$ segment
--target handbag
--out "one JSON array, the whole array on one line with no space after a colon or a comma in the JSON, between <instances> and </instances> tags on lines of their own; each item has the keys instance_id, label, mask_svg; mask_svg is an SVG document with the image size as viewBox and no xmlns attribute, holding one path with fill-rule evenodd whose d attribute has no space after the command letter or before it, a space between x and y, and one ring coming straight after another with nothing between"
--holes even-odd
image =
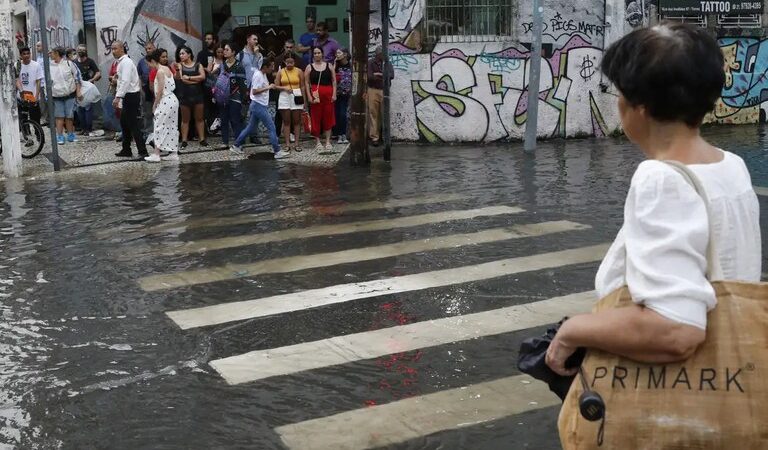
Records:
<instances>
[{"instance_id":1,"label":"handbag","mask_svg":"<svg viewBox=\"0 0 768 450\"><path fill-rule=\"evenodd\" d=\"M323 71L319 71L319 74L316 88L312 93L313 96L315 100L319 102L319 98L320 98L319 94L319 90L320 84L322 77L322 75L325 69ZM327 64L326 62L326 66L327 68Z\"/></svg>"},{"instance_id":2,"label":"handbag","mask_svg":"<svg viewBox=\"0 0 768 450\"><path fill-rule=\"evenodd\" d=\"M290 80L290 77L288 77L289 83L289 87L292 91L294 104L297 105L304 105L304 99L300 89L296 89L292 88L292 84Z\"/></svg>"},{"instance_id":3,"label":"handbag","mask_svg":"<svg viewBox=\"0 0 768 450\"><path fill-rule=\"evenodd\" d=\"M581 381L572 384L559 415L558 428L563 449L764 449L768 448L768 435L765 424L768 418L768 334L765 330L768 319L768 283L754 283L723 280L711 227L707 259L707 279L711 282L717 297L717 305L708 315L705 341L687 361L668 364L645 364L590 348L582 365ZM595 311L632 305L629 289L625 286L602 298L595 306ZM579 411L579 399L585 391L589 395L599 394L604 404L603 413L586 420ZM682 164L666 161L701 195L711 218L707 196L696 175Z\"/></svg>"}]
</instances>

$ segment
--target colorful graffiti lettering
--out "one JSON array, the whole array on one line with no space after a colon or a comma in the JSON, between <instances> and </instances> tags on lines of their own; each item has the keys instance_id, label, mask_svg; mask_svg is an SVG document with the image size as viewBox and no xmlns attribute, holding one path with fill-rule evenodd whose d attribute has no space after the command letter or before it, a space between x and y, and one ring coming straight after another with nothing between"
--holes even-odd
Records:
<instances>
[{"instance_id":1,"label":"colorful graffiti lettering","mask_svg":"<svg viewBox=\"0 0 768 450\"><path fill-rule=\"evenodd\" d=\"M572 19L564 19L560 13L556 13L550 20L543 23L543 35L551 38L556 41L565 36L570 36L574 33L579 33L589 38L599 36L605 36L606 25L590 23L583 21L579 21ZM523 32L527 34L532 32L533 22L522 23Z\"/></svg>"},{"instance_id":2,"label":"colorful graffiti lettering","mask_svg":"<svg viewBox=\"0 0 768 450\"><path fill-rule=\"evenodd\" d=\"M762 109L768 100L768 45L764 39L737 37L739 38L723 38L718 41L724 56L726 78L721 97L716 104L713 112L705 120L710 122L729 123L755 123L759 121Z\"/></svg>"},{"instance_id":3,"label":"colorful graffiti lettering","mask_svg":"<svg viewBox=\"0 0 768 450\"><path fill-rule=\"evenodd\" d=\"M431 75L429 79L411 79L419 138L432 142L449 141L492 141L522 137L527 116L527 99L529 50L513 47L491 54L481 51L476 55L466 54L466 46L462 49L452 49L431 55ZM590 45L580 35L574 35L565 45L555 51L551 57L542 60L541 88L539 95L539 135L548 137L569 136L580 133L604 136L618 126L618 119L613 113L607 116L602 113L603 109L613 112L613 98L605 94L597 69L603 51Z\"/></svg>"}]
</instances>

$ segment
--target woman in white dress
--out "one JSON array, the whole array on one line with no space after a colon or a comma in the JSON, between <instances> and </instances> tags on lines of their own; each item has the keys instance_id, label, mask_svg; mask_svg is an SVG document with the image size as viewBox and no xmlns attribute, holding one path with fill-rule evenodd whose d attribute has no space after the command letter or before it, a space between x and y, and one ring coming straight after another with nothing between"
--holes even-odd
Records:
<instances>
[{"instance_id":1,"label":"woman in white dress","mask_svg":"<svg viewBox=\"0 0 768 450\"><path fill-rule=\"evenodd\" d=\"M178 153L179 137L178 120L179 102L174 93L176 87L173 75L167 66L160 64L161 57L166 51L162 49L158 49L149 55L149 64L152 69L157 71L154 83L155 100L153 105L154 121L154 128L153 132L155 148L155 153L145 158L147 162L178 161ZM160 151L169 153L161 158Z\"/></svg>"},{"instance_id":2,"label":"woman in white dress","mask_svg":"<svg viewBox=\"0 0 768 450\"><path fill-rule=\"evenodd\" d=\"M565 321L548 349L546 361L551 369L560 375L574 375L579 368L566 367L566 361L578 347L594 348L641 362L672 363L688 359L706 338L707 312L716 307L716 295L706 276L710 228L724 279L757 282L761 276L761 243L758 201L752 187L749 173L741 157L711 145L698 132L706 113L712 111L724 87L723 55L716 41L704 30L683 24L663 23L657 26L632 32L613 44L603 55L602 69L618 95L618 110L626 136L641 149L648 159L640 164L632 178L624 209L624 224L598 270L595 282L598 295L602 297L623 285L628 285L634 305L575 316ZM680 174L663 162L668 160L685 164L699 179L707 195L710 215L704 201Z\"/></svg>"}]
</instances>

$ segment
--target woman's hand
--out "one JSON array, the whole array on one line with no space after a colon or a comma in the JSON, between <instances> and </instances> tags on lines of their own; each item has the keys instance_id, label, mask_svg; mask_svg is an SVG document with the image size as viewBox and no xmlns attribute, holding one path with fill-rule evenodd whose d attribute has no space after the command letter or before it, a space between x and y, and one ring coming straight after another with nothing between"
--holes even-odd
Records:
<instances>
[{"instance_id":1,"label":"woman's hand","mask_svg":"<svg viewBox=\"0 0 768 450\"><path fill-rule=\"evenodd\" d=\"M335 102L336 102L337 98L337 95L334 93L332 97L332 101Z\"/></svg>"},{"instance_id":2,"label":"woman's hand","mask_svg":"<svg viewBox=\"0 0 768 450\"><path fill-rule=\"evenodd\" d=\"M568 369L564 366L567 360L577 349L566 344L556 334L546 353L546 363L549 367L552 370L559 375L566 376L570 376L575 375L578 371L578 367Z\"/></svg>"}]
</instances>

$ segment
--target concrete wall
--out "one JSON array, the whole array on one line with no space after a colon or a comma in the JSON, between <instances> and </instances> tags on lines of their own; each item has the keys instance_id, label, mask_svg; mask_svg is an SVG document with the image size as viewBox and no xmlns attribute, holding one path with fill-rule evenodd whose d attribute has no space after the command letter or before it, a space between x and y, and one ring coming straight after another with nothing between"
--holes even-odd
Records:
<instances>
[{"instance_id":1,"label":"concrete wall","mask_svg":"<svg viewBox=\"0 0 768 450\"><path fill-rule=\"evenodd\" d=\"M424 52L422 39L425 3L421 0L392 0L389 12L392 61L395 72L392 97L392 132L396 139L436 142L489 142L522 138L526 126L529 53L527 46L531 42L532 2L521 2L514 12L513 33L505 42L453 43L438 42L429 52ZM604 17L623 16L624 7L607 9L603 0L582 0L577 2L556 0L544 2L545 11L544 44L546 56L543 60L539 102L538 134L542 137L569 137L583 135L607 135L619 127L615 93L606 90L606 82L598 70L605 47L623 33L623 26L618 30L608 29ZM380 38L380 16L373 15L371 27L371 39Z\"/></svg>"},{"instance_id":2,"label":"concrete wall","mask_svg":"<svg viewBox=\"0 0 768 450\"><path fill-rule=\"evenodd\" d=\"M99 64L105 77L113 60L110 48L114 40L123 40L128 44L129 54L134 61L138 61L144 54L144 43L151 38L159 47L166 48L169 52L169 56L173 61L175 51L178 46L185 45L189 46L195 54L202 48L202 25L200 0L96 0L95 5L98 51L94 58Z\"/></svg>"},{"instance_id":3,"label":"concrete wall","mask_svg":"<svg viewBox=\"0 0 768 450\"><path fill-rule=\"evenodd\" d=\"M48 37L49 47L62 46L66 48L75 47L80 43L85 41L82 4L81 0L47 0L45 8L46 24L46 32ZM31 31L28 44L34 51L35 43L41 40L39 16L37 13L38 9L38 0L30 0L27 16L27 29Z\"/></svg>"}]
</instances>

